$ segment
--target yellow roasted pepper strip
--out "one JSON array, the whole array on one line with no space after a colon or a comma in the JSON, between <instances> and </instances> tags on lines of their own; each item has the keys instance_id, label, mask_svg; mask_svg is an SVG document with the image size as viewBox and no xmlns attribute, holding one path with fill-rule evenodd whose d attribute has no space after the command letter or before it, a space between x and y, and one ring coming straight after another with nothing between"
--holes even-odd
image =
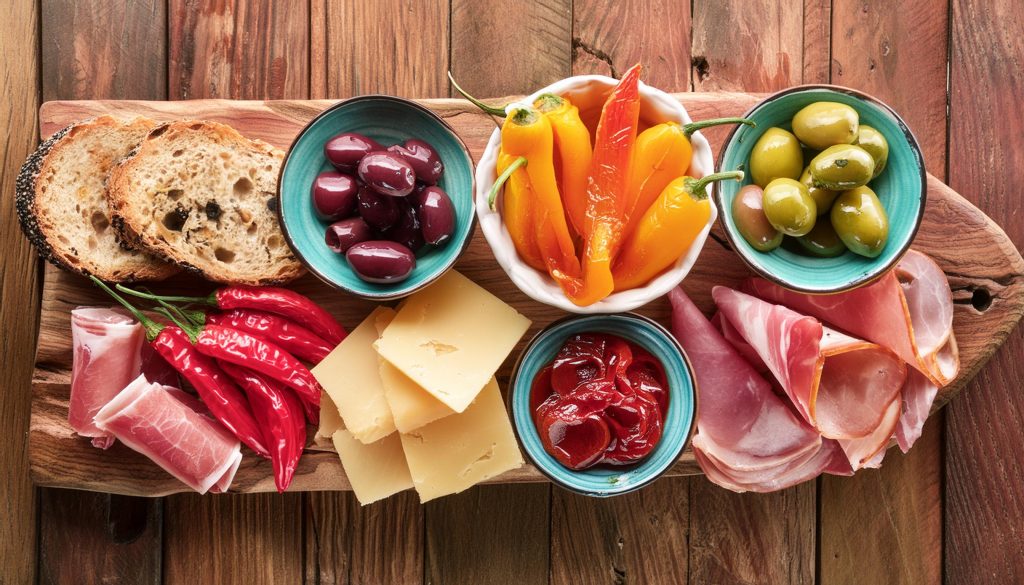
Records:
<instances>
[{"instance_id":1,"label":"yellow roasted pepper strip","mask_svg":"<svg viewBox=\"0 0 1024 585\"><path fill-rule=\"evenodd\" d=\"M586 187L592 153L590 134L589 130L581 120L578 108L567 99L553 94L543 94L534 101L533 105L551 122L554 138L554 146L557 152L560 166L557 170L560 180L563 205L570 224L577 236L583 236L587 204Z\"/></svg>"},{"instance_id":2,"label":"yellow roasted pepper strip","mask_svg":"<svg viewBox=\"0 0 1024 585\"><path fill-rule=\"evenodd\" d=\"M703 178L679 177L669 183L654 202L640 218L633 233L629 236L623 245L613 267L613 277L616 291L632 289L643 285L668 268L684 255L700 232L705 228L711 213L710 203L707 199L706 186L712 182L728 179L742 180L744 174L741 170L714 174Z\"/></svg>"},{"instance_id":3,"label":"yellow roasted pepper strip","mask_svg":"<svg viewBox=\"0 0 1024 585\"><path fill-rule=\"evenodd\" d=\"M546 271L547 267L539 250L536 235L537 209L526 168L527 162L525 157L516 157L503 152L498 157L496 170L499 175L499 182L494 186L499 187L503 176L511 169L504 186L501 206L503 223L508 231L518 253L525 263L537 270Z\"/></svg>"}]
</instances>

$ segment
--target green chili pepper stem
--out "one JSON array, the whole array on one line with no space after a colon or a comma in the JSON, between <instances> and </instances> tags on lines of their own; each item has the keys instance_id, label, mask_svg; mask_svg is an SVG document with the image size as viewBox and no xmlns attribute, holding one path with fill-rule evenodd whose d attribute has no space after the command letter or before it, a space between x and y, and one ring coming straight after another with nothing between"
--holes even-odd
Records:
<instances>
[{"instance_id":1,"label":"green chili pepper stem","mask_svg":"<svg viewBox=\"0 0 1024 585\"><path fill-rule=\"evenodd\" d=\"M693 122L683 125L683 132L687 138L691 137L693 133L701 129L718 125L731 124L744 124L752 127L756 127L756 123L749 119L737 117L729 117L725 118L710 119L698 122Z\"/></svg>"},{"instance_id":2,"label":"green chili pepper stem","mask_svg":"<svg viewBox=\"0 0 1024 585\"><path fill-rule=\"evenodd\" d=\"M541 95L533 102L533 106L543 113L547 113L556 110L564 105L566 101L563 97L550 93L546 93Z\"/></svg>"},{"instance_id":3,"label":"green chili pepper stem","mask_svg":"<svg viewBox=\"0 0 1024 585\"><path fill-rule=\"evenodd\" d=\"M745 176L743 171L736 170L731 171L715 173L704 177L700 179L689 178L684 182L685 188L690 194L698 199L706 199L706 194L705 189L707 185L713 182L729 179L734 179L741 182Z\"/></svg>"},{"instance_id":4,"label":"green chili pepper stem","mask_svg":"<svg viewBox=\"0 0 1024 585\"><path fill-rule=\"evenodd\" d=\"M160 298L156 298L156 302L161 306L169 310L174 312L190 323L200 327L205 325L206 313L199 310L193 310L185 308L181 308L171 304ZM142 292L158 297L145 287L140 287Z\"/></svg>"},{"instance_id":5,"label":"green chili pepper stem","mask_svg":"<svg viewBox=\"0 0 1024 585\"><path fill-rule=\"evenodd\" d=\"M141 323L145 330L148 341L153 341L165 327L147 317L140 311L99 279L92 275L88 276L94 283L120 303L124 307Z\"/></svg>"},{"instance_id":6,"label":"green chili pepper stem","mask_svg":"<svg viewBox=\"0 0 1024 585\"><path fill-rule=\"evenodd\" d=\"M448 76L452 84L461 95L484 112L491 115L502 117L506 117L505 107L500 107L490 106L482 102L469 94L461 88L455 80L451 72L448 70Z\"/></svg>"},{"instance_id":7,"label":"green chili pepper stem","mask_svg":"<svg viewBox=\"0 0 1024 585\"><path fill-rule=\"evenodd\" d=\"M187 323L181 321L170 311L163 307L155 308L154 311L169 319L173 323L182 330L193 344L197 343L198 336L200 332L199 328L193 326Z\"/></svg>"},{"instance_id":8,"label":"green chili pepper stem","mask_svg":"<svg viewBox=\"0 0 1024 585\"><path fill-rule=\"evenodd\" d=\"M204 297L194 297L166 295L158 295L151 293L137 291L120 284L115 285L119 291L134 296L156 302L162 301L171 302L193 303L213 306L217 306L217 302L216 293L212 293L208 296Z\"/></svg>"},{"instance_id":9,"label":"green chili pepper stem","mask_svg":"<svg viewBox=\"0 0 1024 585\"><path fill-rule=\"evenodd\" d=\"M521 106L514 108L511 114L507 118L507 122L510 122L518 126L527 126L536 123L542 115L539 110L532 107Z\"/></svg>"},{"instance_id":10,"label":"green chili pepper stem","mask_svg":"<svg viewBox=\"0 0 1024 585\"><path fill-rule=\"evenodd\" d=\"M488 204L491 211L495 210L495 204L498 192L511 175L518 169L527 165L527 158L520 156L511 164L505 170L496 180L490 190L488 197Z\"/></svg>"}]
</instances>

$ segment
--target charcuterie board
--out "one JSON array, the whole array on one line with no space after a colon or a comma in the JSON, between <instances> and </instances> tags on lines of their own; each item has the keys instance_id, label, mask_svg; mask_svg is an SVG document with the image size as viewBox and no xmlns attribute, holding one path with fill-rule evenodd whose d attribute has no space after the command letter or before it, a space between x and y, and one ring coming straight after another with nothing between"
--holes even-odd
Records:
<instances>
[{"instance_id":1,"label":"charcuterie board","mask_svg":"<svg viewBox=\"0 0 1024 585\"><path fill-rule=\"evenodd\" d=\"M70 310L81 305L108 304L108 300L86 280L48 265L44 272L39 336L31 392L30 461L32 478L38 485L155 497L188 489L148 460L118 444L104 452L75 436L67 422L71 359ZM1024 260L1002 230L980 210L934 177L929 177L927 211L913 247L932 256L947 274L956 306L954 324L962 366L958 379L941 390L933 409L938 409L959 392L1000 345L1024 313ZM302 126L333 101L243 101L201 100L184 102L88 101L47 102L40 109L41 136L46 136L70 123L105 113L127 118L140 114L158 120L196 118L229 123L244 134L286 149ZM558 310L532 301L515 288L495 261L483 237L478 232L456 268L534 321L514 355L539 328L564 315ZM706 311L711 308L710 291L714 284L733 285L749 274L719 234L713 233L684 285L689 295ZM477 161L497 123L464 100L444 99L421 101L452 125ZM309 444L291 488L295 491L338 490L350 489L339 460L329 442ZM336 292L307 274L293 286L335 314L346 327L355 327L371 310L370 303ZM686 93L676 95L694 119L741 115L763 96L736 93ZM274 491L270 462L246 456L232 486L232 492ZM205 294L214 286L184 275L154 287L159 290ZM491 480L498 483L544 481L542 474L527 466ZM668 302L660 299L638 311L664 323L668 317ZM677 475L701 473L691 453L685 453L671 472ZM706 133L716 154L725 136L725 129ZM512 357L497 375L502 388L507 383Z\"/></svg>"}]
</instances>

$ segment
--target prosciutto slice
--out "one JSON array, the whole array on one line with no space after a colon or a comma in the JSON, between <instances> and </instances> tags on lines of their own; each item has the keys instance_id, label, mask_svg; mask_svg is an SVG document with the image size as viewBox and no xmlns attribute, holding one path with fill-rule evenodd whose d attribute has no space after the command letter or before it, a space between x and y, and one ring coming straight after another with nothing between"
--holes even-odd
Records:
<instances>
[{"instance_id":1,"label":"prosciutto slice","mask_svg":"<svg viewBox=\"0 0 1024 585\"><path fill-rule=\"evenodd\" d=\"M69 423L73 430L81 436L91 437L93 445L104 450L108 448L115 442L113 436L97 427L93 421L94 416L139 374L141 369L140 351L144 341L144 329L131 318L109 308L81 307L73 310L71 314L73 357L71 391L69 409Z\"/></svg>"},{"instance_id":2,"label":"prosciutto slice","mask_svg":"<svg viewBox=\"0 0 1024 585\"><path fill-rule=\"evenodd\" d=\"M773 392L769 383L729 344L686 295L680 287L670 293L673 333L685 350L694 370L698 396L697 432L692 441L698 463L711 481L732 490L766 492L785 488L815 477L827 469L840 472L849 467L835 441L824 440L814 428L795 414L783 400Z\"/></svg>"},{"instance_id":3,"label":"prosciutto slice","mask_svg":"<svg viewBox=\"0 0 1024 585\"><path fill-rule=\"evenodd\" d=\"M177 389L150 382L140 375L97 413L94 420L97 427L114 436L130 448L146 456L170 474L201 494L211 491L215 493L227 491L241 461L240 442L217 422L193 410L189 405L193 398Z\"/></svg>"},{"instance_id":4,"label":"prosciutto slice","mask_svg":"<svg viewBox=\"0 0 1024 585\"><path fill-rule=\"evenodd\" d=\"M824 437L840 440L860 439L875 436L906 380L906 365L893 352L876 344L854 338L824 326L818 320L725 287L715 287L711 293L723 317L756 352L779 382L799 414Z\"/></svg>"}]
</instances>

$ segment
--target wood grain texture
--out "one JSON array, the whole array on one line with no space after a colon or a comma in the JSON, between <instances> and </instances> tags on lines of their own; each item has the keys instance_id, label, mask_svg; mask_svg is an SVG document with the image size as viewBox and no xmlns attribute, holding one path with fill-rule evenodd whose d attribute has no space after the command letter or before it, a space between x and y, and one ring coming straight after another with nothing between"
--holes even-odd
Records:
<instances>
[{"instance_id":1,"label":"wood grain texture","mask_svg":"<svg viewBox=\"0 0 1024 585\"><path fill-rule=\"evenodd\" d=\"M33 360L40 292L36 253L22 235L16 219L14 194L17 175L24 158L36 148L38 137L34 113L39 103L39 16L37 3L21 2L7 10L6 23L0 30L0 92L5 96L0 106L0 126L6 133L0 152L0 246L5 251L0 257L0 426L3 430L4 447L0 452L0 468L5 470L0 479L0 563L0 585L30 583L35 579L36 492L26 472L28 464L28 428L31 396L23 390L32 376L30 364Z\"/></svg>"},{"instance_id":2,"label":"wood grain texture","mask_svg":"<svg viewBox=\"0 0 1024 585\"><path fill-rule=\"evenodd\" d=\"M426 504L426 584L441 585L451 583L470 583L483 585L520 583L539 584L548 582L549 550L548 544L549 516L549 485L528 486L510 485L476 487L458 495L443 498Z\"/></svg>"},{"instance_id":3,"label":"wood grain texture","mask_svg":"<svg viewBox=\"0 0 1024 585\"><path fill-rule=\"evenodd\" d=\"M208 97L256 98L261 99L302 98L309 96L309 15L307 2L275 2L271 0L168 0L168 61L169 95L171 99L190 99Z\"/></svg>"},{"instance_id":4,"label":"wood grain texture","mask_svg":"<svg viewBox=\"0 0 1024 585\"><path fill-rule=\"evenodd\" d=\"M1020 430L1024 420L1024 399L1020 391L1024 373L1024 332L1019 326L985 370L970 384L966 395L947 411L945 569L947 583L966 584L1024 582L1024 442ZM1024 122L1019 100L1024 78L1020 65L1024 60L1024 40L1014 32L1024 17L1024 6L1012 0L987 1L955 0L951 3L951 67L949 181L1000 223L1018 249L1024 247L1024 222L1020 194L1024 188L1020 174L1002 172L1024 164L1024 152L1018 147ZM1004 281L995 280L991 285L1000 286Z\"/></svg>"},{"instance_id":5,"label":"wood grain texture","mask_svg":"<svg viewBox=\"0 0 1024 585\"><path fill-rule=\"evenodd\" d=\"M820 480L820 580L823 585L868 582L939 584L942 577L942 414L928 423L927 430L905 457L894 449L879 472L861 473L850 479L825 476ZM927 167L940 178L944 177L946 145L946 82L948 6L945 0L911 1L836 2L832 9L831 82L852 87L878 97L899 112L913 130L923 150Z\"/></svg>"},{"instance_id":6,"label":"wood grain texture","mask_svg":"<svg viewBox=\"0 0 1024 585\"><path fill-rule=\"evenodd\" d=\"M83 0L41 0L42 32L45 40L42 44L42 94L44 100L61 99L113 98L164 99L167 93L166 46L166 3L162 0Z\"/></svg>"},{"instance_id":7,"label":"wood grain texture","mask_svg":"<svg viewBox=\"0 0 1024 585\"><path fill-rule=\"evenodd\" d=\"M803 13L803 62L802 83L808 84L815 83L829 83L831 76L832 9L833 0L804 0Z\"/></svg>"}]
</instances>

